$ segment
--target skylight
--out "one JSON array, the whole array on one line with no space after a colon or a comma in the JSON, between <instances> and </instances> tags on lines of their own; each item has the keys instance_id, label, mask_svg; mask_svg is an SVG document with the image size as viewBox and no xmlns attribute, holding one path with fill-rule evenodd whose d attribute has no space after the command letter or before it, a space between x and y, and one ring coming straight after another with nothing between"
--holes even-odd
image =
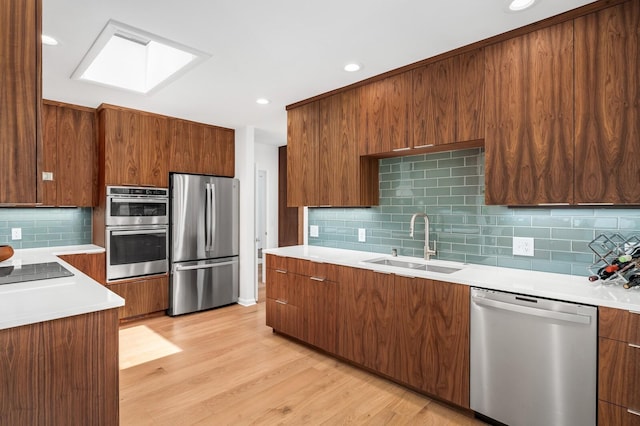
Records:
<instances>
[{"instance_id":1,"label":"skylight","mask_svg":"<svg viewBox=\"0 0 640 426\"><path fill-rule=\"evenodd\" d=\"M112 20L110 20L74 72L72 78L144 94L148 94L167 84L210 56L205 53L158 36Z\"/></svg>"}]
</instances>

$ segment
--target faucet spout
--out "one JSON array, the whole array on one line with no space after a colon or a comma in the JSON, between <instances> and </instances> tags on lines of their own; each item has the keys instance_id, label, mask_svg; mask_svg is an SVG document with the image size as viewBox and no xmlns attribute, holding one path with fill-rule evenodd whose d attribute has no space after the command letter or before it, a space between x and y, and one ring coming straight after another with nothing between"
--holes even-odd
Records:
<instances>
[{"instance_id":1,"label":"faucet spout","mask_svg":"<svg viewBox=\"0 0 640 426\"><path fill-rule=\"evenodd\" d=\"M425 224L425 235L424 258L425 260L429 260L431 255L436 255L436 244L435 240L433 246L434 246L433 250L430 249L429 244L429 220L428 216L424 213L414 213L411 218L410 223L410 237L414 238L414 234L415 220L418 217L423 217Z\"/></svg>"}]
</instances>

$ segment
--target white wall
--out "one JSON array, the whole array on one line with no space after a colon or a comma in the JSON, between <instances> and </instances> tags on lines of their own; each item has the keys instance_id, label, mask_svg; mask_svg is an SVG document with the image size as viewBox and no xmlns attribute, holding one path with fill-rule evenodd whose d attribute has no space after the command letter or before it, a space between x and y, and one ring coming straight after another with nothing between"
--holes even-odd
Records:
<instances>
[{"instance_id":1,"label":"white wall","mask_svg":"<svg viewBox=\"0 0 640 426\"><path fill-rule=\"evenodd\" d=\"M267 234L267 241L263 248L272 248L277 247L278 241L278 147L271 145L255 142L255 170L265 170L267 173L267 185L266 204L267 224L266 228Z\"/></svg>"}]
</instances>

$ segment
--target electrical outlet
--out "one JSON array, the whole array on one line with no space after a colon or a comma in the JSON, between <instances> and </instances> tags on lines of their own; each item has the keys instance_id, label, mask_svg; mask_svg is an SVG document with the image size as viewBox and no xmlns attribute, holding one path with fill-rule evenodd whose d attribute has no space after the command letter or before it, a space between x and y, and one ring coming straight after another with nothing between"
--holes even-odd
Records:
<instances>
[{"instance_id":1,"label":"electrical outlet","mask_svg":"<svg viewBox=\"0 0 640 426\"><path fill-rule=\"evenodd\" d=\"M364 228L359 228L358 231L358 241L361 242L366 242L366 229Z\"/></svg>"},{"instance_id":2,"label":"electrical outlet","mask_svg":"<svg viewBox=\"0 0 640 426\"><path fill-rule=\"evenodd\" d=\"M22 232L21 228L12 228L11 230L11 234L12 240L21 240L22 238Z\"/></svg>"},{"instance_id":3,"label":"electrical outlet","mask_svg":"<svg viewBox=\"0 0 640 426\"><path fill-rule=\"evenodd\" d=\"M319 237L319 226L317 225L310 225L309 234L310 237Z\"/></svg>"},{"instance_id":4,"label":"electrical outlet","mask_svg":"<svg viewBox=\"0 0 640 426\"><path fill-rule=\"evenodd\" d=\"M526 256L534 256L534 238L522 237L513 237L513 252L512 250L513 255Z\"/></svg>"}]
</instances>

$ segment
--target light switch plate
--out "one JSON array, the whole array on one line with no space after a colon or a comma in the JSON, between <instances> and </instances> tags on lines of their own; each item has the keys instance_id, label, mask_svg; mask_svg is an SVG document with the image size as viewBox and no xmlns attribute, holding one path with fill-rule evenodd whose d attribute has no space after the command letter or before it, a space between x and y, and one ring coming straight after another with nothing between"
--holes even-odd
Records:
<instances>
[{"instance_id":1,"label":"light switch plate","mask_svg":"<svg viewBox=\"0 0 640 426\"><path fill-rule=\"evenodd\" d=\"M534 256L534 238L524 237L513 237L513 255L526 256Z\"/></svg>"},{"instance_id":2,"label":"light switch plate","mask_svg":"<svg viewBox=\"0 0 640 426\"><path fill-rule=\"evenodd\" d=\"M319 226L317 225L310 225L309 230L309 236L312 237L319 237Z\"/></svg>"},{"instance_id":3,"label":"light switch plate","mask_svg":"<svg viewBox=\"0 0 640 426\"><path fill-rule=\"evenodd\" d=\"M22 238L22 232L21 228L12 228L11 231L11 236L12 240L21 240Z\"/></svg>"},{"instance_id":4,"label":"light switch plate","mask_svg":"<svg viewBox=\"0 0 640 426\"><path fill-rule=\"evenodd\" d=\"M366 229L364 228L359 228L358 231L358 241L361 242L366 242Z\"/></svg>"}]
</instances>

